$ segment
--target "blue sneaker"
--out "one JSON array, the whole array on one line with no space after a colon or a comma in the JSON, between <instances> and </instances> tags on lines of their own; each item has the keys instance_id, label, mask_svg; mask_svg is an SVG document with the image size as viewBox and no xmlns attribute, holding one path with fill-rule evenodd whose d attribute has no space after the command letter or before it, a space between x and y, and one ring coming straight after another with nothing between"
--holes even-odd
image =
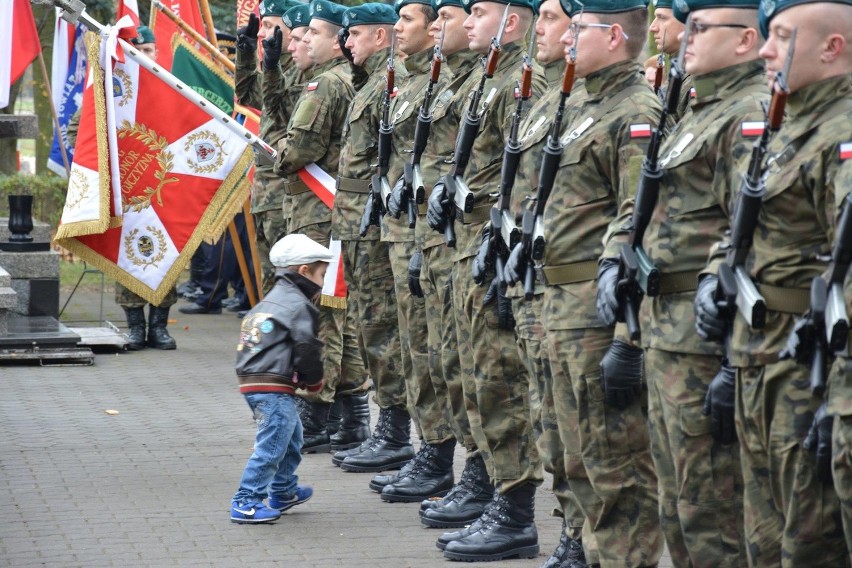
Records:
<instances>
[{"instance_id":1,"label":"blue sneaker","mask_svg":"<svg viewBox=\"0 0 852 568\"><path fill-rule=\"evenodd\" d=\"M274 497L270 496L269 501L269 507L282 513L287 510L295 506L303 503L309 500L313 494L313 489L308 486L297 486L295 493L288 499L280 500Z\"/></svg>"},{"instance_id":2,"label":"blue sneaker","mask_svg":"<svg viewBox=\"0 0 852 568\"><path fill-rule=\"evenodd\" d=\"M278 510L268 507L261 502L244 504L244 506L234 500L231 509L231 521L235 523L245 524L246 523L270 523L280 518L281 514Z\"/></svg>"}]
</instances>

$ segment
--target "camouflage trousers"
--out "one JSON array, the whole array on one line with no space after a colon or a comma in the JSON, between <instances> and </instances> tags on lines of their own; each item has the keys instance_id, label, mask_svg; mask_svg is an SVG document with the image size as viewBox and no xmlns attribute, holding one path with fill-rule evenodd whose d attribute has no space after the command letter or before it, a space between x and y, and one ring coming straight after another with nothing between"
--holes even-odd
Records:
<instances>
[{"instance_id":1,"label":"camouflage trousers","mask_svg":"<svg viewBox=\"0 0 852 568\"><path fill-rule=\"evenodd\" d=\"M358 339L363 347L364 360L374 385L376 401L381 408L396 406L406 406L406 397L400 341L400 335L393 275L390 260L388 243L377 240L342 241L345 277L349 293L349 309L354 316Z\"/></svg>"},{"instance_id":2,"label":"camouflage trousers","mask_svg":"<svg viewBox=\"0 0 852 568\"><path fill-rule=\"evenodd\" d=\"M453 314L451 273L453 265L452 250L440 245L424 250L420 281L424 296L428 340L428 357L429 373L436 399L441 407L457 441L465 446L469 458L478 450L473 439L466 409L459 363L459 356L454 313Z\"/></svg>"},{"instance_id":3,"label":"camouflage trousers","mask_svg":"<svg viewBox=\"0 0 852 568\"><path fill-rule=\"evenodd\" d=\"M829 381L829 411L835 415L832 440L832 453L834 486L840 501L843 527L846 542L847 552L851 555L847 565L852 564L852 360L844 357L837 357Z\"/></svg>"},{"instance_id":4,"label":"camouflage trousers","mask_svg":"<svg viewBox=\"0 0 852 568\"><path fill-rule=\"evenodd\" d=\"M453 304L459 341L460 360L466 406L474 440L482 453L495 488L502 494L524 483L542 484L543 474L530 422L529 393L527 370L520 358L513 330L500 329L494 306L483 306L483 300L487 287L474 284L471 272L473 257L455 262L453 269Z\"/></svg>"},{"instance_id":5,"label":"camouflage trousers","mask_svg":"<svg viewBox=\"0 0 852 568\"><path fill-rule=\"evenodd\" d=\"M416 425L422 438L429 444L437 444L455 438L446 417L444 400L437 399L430 375L428 336L425 298L414 297L410 292L408 284L408 268L410 259L415 250L414 242L391 242L390 247L390 257L394 278L402 356L402 363L405 380L409 413Z\"/></svg>"},{"instance_id":6,"label":"camouflage trousers","mask_svg":"<svg viewBox=\"0 0 852 568\"><path fill-rule=\"evenodd\" d=\"M822 484L816 477L814 456L802 447L816 410L822 401L811 393L809 386L809 370L793 361L781 361L767 366L737 368L736 426L740 442L744 484L745 534L750 566L844 566L847 558L838 497L832 486Z\"/></svg>"},{"instance_id":7,"label":"camouflage trousers","mask_svg":"<svg viewBox=\"0 0 852 568\"><path fill-rule=\"evenodd\" d=\"M658 479L660 520L674 566L717 567L731 567L748 566L743 535L743 485L738 443L723 445L715 441L710 432L710 418L702 414L704 399L710 383L720 369L719 356L675 353L649 348L645 352L645 370L649 396L649 429L652 454Z\"/></svg>"},{"instance_id":8,"label":"camouflage trousers","mask_svg":"<svg viewBox=\"0 0 852 568\"><path fill-rule=\"evenodd\" d=\"M554 396L553 377L550 358L546 347L544 329L541 320L542 294L538 294L528 301L522 297L513 298L512 305L516 324L515 328L519 353L527 367L529 378L529 391L530 421L538 452L545 471L551 473L553 480L552 489L559 505L554 511L554 515L565 519L571 537L577 539L581 538L585 517L576 498L569 485L565 470L564 445L559 433ZM572 443L579 444L575 437Z\"/></svg>"},{"instance_id":9,"label":"camouflage trousers","mask_svg":"<svg viewBox=\"0 0 852 568\"><path fill-rule=\"evenodd\" d=\"M355 315L349 312L347 301L347 309L339 309L321 305L319 319L319 337L324 342L323 353L324 377L323 388L317 393L298 392L308 401L331 403L338 396L362 392L368 389L369 385L356 330ZM306 235L326 247L330 245L330 222L303 227L299 232Z\"/></svg>"},{"instance_id":10,"label":"camouflage trousers","mask_svg":"<svg viewBox=\"0 0 852 568\"><path fill-rule=\"evenodd\" d=\"M134 308L145 307L149 302L130 290L120 283L116 282L115 289L115 303L124 308ZM172 287L167 294L158 307L168 308L177 302L177 295L176 288Z\"/></svg>"},{"instance_id":11,"label":"camouflage trousers","mask_svg":"<svg viewBox=\"0 0 852 568\"><path fill-rule=\"evenodd\" d=\"M584 329L546 329L546 338L553 369L553 390L560 435L564 442L566 473L571 488L580 503L596 543L601 567L635 567L656 565L662 555L664 544L659 522L657 498L657 481L649 448L646 411L647 405L646 395L622 411L606 405L600 381L600 361L612 342L613 330L609 328ZM550 311L548 296L545 290L545 309Z\"/></svg>"},{"instance_id":12,"label":"camouflage trousers","mask_svg":"<svg viewBox=\"0 0 852 568\"><path fill-rule=\"evenodd\" d=\"M269 252L273 245L287 234L287 220L283 215L281 210L271 210L269 211L257 212L253 214L256 227L256 245L262 273L262 285L264 293L269 292L274 285L274 278L275 268L269 260Z\"/></svg>"}]
</instances>

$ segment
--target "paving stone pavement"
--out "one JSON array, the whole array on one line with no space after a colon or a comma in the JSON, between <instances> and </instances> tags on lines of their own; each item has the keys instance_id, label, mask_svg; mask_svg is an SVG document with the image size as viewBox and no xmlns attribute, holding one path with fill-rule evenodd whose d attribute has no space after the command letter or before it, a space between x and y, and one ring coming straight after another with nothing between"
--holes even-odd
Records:
<instances>
[{"instance_id":1,"label":"paving stone pavement","mask_svg":"<svg viewBox=\"0 0 852 568\"><path fill-rule=\"evenodd\" d=\"M371 474L346 473L331 464L329 454L305 456L298 470L301 482L314 486L314 497L270 525L240 526L229 521L229 503L253 445L254 423L237 386L232 366L240 321L228 311L220 315L183 315L174 306L169 327L179 347L173 352L99 353L92 367L3 366L0 405L0 565L73 567L118 566L273 566L320 567L352 566L429 568L454 566L433 545L441 531L422 527L417 516L417 504L387 504L366 487ZM493 563L489 566L539 567L556 545L561 521L548 515L556 501L548 488L549 476L537 494L537 520L541 549L539 558ZM78 290L63 319L90 319L97 316L99 294ZM109 290L105 302L106 318L123 326L123 320ZM456 454L456 476L464 464L461 451ZM373 419L378 408L371 403Z\"/></svg>"}]
</instances>

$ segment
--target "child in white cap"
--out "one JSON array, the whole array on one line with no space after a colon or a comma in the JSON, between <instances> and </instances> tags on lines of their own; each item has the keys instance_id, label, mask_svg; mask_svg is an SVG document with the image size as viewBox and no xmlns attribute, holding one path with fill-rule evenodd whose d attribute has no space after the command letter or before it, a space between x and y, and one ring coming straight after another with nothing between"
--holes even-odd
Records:
<instances>
[{"instance_id":1,"label":"child in white cap","mask_svg":"<svg viewBox=\"0 0 852 568\"><path fill-rule=\"evenodd\" d=\"M231 521L238 523L266 523L274 521L285 511L310 499L313 488L298 485L295 471L300 462L303 439L302 426L294 399L297 387L313 392L321 390L323 376L322 353L323 344L318 338L318 310L314 302L319 296L332 254L328 249L302 234L290 234L278 241L270 250L270 261L276 268L275 283L272 289L243 319L235 367L241 390L258 423L254 451L247 464L238 489L232 500ZM263 503L268 496L268 505Z\"/></svg>"}]
</instances>

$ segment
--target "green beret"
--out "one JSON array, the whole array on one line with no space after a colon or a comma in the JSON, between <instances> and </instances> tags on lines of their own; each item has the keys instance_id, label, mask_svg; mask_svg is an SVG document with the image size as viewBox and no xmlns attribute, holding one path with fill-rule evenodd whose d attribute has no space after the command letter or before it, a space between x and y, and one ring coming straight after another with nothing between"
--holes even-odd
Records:
<instances>
[{"instance_id":1,"label":"green beret","mask_svg":"<svg viewBox=\"0 0 852 568\"><path fill-rule=\"evenodd\" d=\"M462 0L462 6L469 15L473 5L482 1L492 1L501 4L505 4L530 9L533 13L537 13L537 8L538 4L537 0Z\"/></svg>"},{"instance_id":2,"label":"green beret","mask_svg":"<svg viewBox=\"0 0 852 568\"><path fill-rule=\"evenodd\" d=\"M652 2L655 8L663 8L672 9L673 5L673 0L652 0Z\"/></svg>"},{"instance_id":3,"label":"green beret","mask_svg":"<svg viewBox=\"0 0 852 568\"><path fill-rule=\"evenodd\" d=\"M772 18L779 13L793 6L810 3L833 3L837 4L852 5L852 0L761 0L759 6L759 23L760 31L764 38L768 37L769 29L769 24Z\"/></svg>"},{"instance_id":4,"label":"green beret","mask_svg":"<svg viewBox=\"0 0 852 568\"><path fill-rule=\"evenodd\" d=\"M672 8L674 16L684 24L690 12L713 8L729 8L752 9L757 9L759 0L674 0Z\"/></svg>"},{"instance_id":5,"label":"green beret","mask_svg":"<svg viewBox=\"0 0 852 568\"><path fill-rule=\"evenodd\" d=\"M284 14L283 19L285 26L292 30L301 27L307 27L310 22L310 9L308 4L301 4L291 8Z\"/></svg>"},{"instance_id":6,"label":"green beret","mask_svg":"<svg viewBox=\"0 0 852 568\"><path fill-rule=\"evenodd\" d=\"M343 15L343 21L342 25L347 28L360 25L383 24L393 25L399 20L396 12L392 6L383 3L371 2L348 8Z\"/></svg>"},{"instance_id":7,"label":"green beret","mask_svg":"<svg viewBox=\"0 0 852 568\"><path fill-rule=\"evenodd\" d=\"M327 0L313 0L310 5L309 14L311 18L321 19L339 27L343 27L343 16L346 11L346 7Z\"/></svg>"},{"instance_id":8,"label":"green beret","mask_svg":"<svg viewBox=\"0 0 852 568\"><path fill-rule=\"evenodd\" d=\"M447 6L454 7L463 8L462 0L432 0L432 7L437 11L441 8Z\"/></svg>"},{"instance_id":9,"label":"green beret","mask_svg":"<svg viewBox=\"0 0 852 568\"><path fill-rule=\"evenodd\" d=\"M571 0L560 0L560 6L565 14L570 18L573 14L574 7ZM539 5L540 8L541 1Z\"/></svg>"},{"instance_id":10,"label":"green beret","mask_svg":"<svg viewBox=\"0 0 852 568\"><path fill-rule=\"evenodd\" d=\"M394 5L394 9L398 15L400 11L404 6L412 4L420 4L432 7L434 8L432 0L395 0Z\"/></svg>"},{"instance_id":11,"label":"green beret","mask_svg":"<svg viewBox=\"0 0 852 568\"><path fill-rule=\"evenodd\" d=\"M608 14L625 12L647 7L647 0L585 0L582 7L578 2L571 0L572 10L572 14L576 14L580 13L581 9L586 13L595 13Z\"/></svg>"},{"instance_id":12,"label":"green beret","mask_svg":"<svg viewBox=\"0 0 852 568\"><path fill-rule=\"evenodd\" d=\"M261 18L269 16L275 16L282 17L291 8L302 4L296 0L262 0L257 7Z\"/></svg>"},{"instance_id":13,"label":"green beret","mask_svg":"<svg viewBox=\"0 0 852 568\"><path fill-rule=\"evenodd\" d=\"M131 40L131 43L135 45L139 45L151 43L155 43L155 37L153 32L148 26L144 25L137 26L137 36Z\"/></svg>"}]
</instances>

